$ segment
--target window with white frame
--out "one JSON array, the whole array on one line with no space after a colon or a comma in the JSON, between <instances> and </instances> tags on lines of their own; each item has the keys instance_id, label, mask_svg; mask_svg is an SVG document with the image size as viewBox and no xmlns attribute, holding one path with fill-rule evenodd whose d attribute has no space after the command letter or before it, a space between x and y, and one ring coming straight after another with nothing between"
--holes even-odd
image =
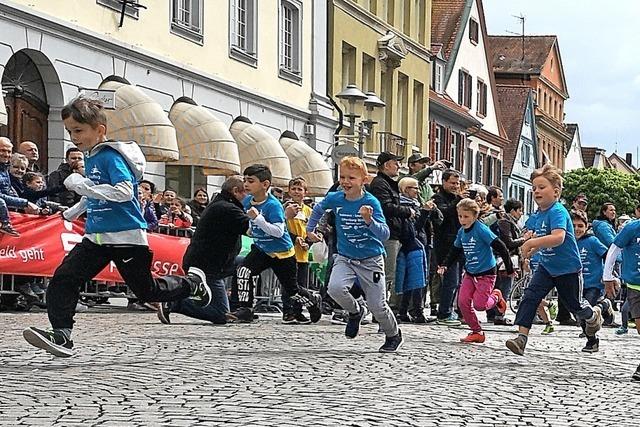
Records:
<instances>
[{"instance_id":1,"label":"window with white frame","mask_svg":"<svg viewBox=\"0 0 640 427\"><path fill-rule=\"evenodd\" d=\"M199 43L203 42L202 10L203 4L203 0L172 0L172 16L171 31L179 36L184 37Z\"/></svg>"},{"instance_id":2,"label":"window with white frame","mask_svg":"<svg viewBox=\"0 0 640 427\"><path fill-rule=\"evenodd\" d=\"M302 81L301 76L301 13L302 3L292 0L281 0L280 9L280 35L279 46L280 60L279 73L280 77L287 79L299 84Z\"/></svg>"},{"instance_id":3,"label":"window with white frame","mask_svg":"<svg viewBox=\"0 0 640 427\"><path fill-rule=\"evenodd\" d=\"M436 93L443 93L443 82L444 68L443 64L434 61L433 82L433 88Z\"/></svg>"},{"instance_id":4,"label":"window with white frame","mask_svg":"<svg viewBox=\"0 0 640 427\"><path fill-rule=\"evenodd\" d=\"M257 66L257 15L256 0L230 0L230 33L229 37L230 51L230 56L235 59L239 60L253 66Z\"/></svg>"},{"instance_id":5,"label":"window with white frame","mask_svg":"<svg viewBox=\"0 0 640 427\"><path fill-rule=\"evenodd\" d=\"M521 163L525 166L529 166L530 164L531 150L531 145L523 141L523 143L521 147Z\"/></svg>"}]
</instances>

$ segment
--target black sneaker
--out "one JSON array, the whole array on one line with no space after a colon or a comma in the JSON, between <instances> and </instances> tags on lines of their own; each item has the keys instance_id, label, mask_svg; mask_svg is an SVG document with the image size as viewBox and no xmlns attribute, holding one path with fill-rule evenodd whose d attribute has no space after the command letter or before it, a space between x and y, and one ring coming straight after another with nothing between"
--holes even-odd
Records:
<instances>
[{"instance_id":1,"label":"black sneaker","mask_svg":"<svg viewBox=\"0 0 640 427\"><path fill-rule=\"evenodd\" d=\"M237 322L242 323L249 323L253 322L254 318L254 315L253 310L247 307L240 307L230 314L237 319Z\"/></svg>"},{"instance_id":2,"label":"black sneaker","mask_svg":"<svg viewBox=\"0 0 640 427\"><path fill-rule=\"evenodd\" d=\"M45 331L31 326L23 331L23 337L28 343L38 348L42 349L55 356L60 357L70 357L74 355L73 346L73 341L68 340L61 332L53 331Z\"/></svg>"},{"instance_id":3,"label":"black sneaker","mask_svg":"<svg viewBox=\"0 0 640 427\"><path fill-rule=\"evenodd\" d=\"M283 314L282 324L295 324L297 323L296 318L294 314Z\"/></svg>"},{"instance_id":4,"label":"black sneaker","mask_svg":"<svg viewBox=\"0 0 640 427\"><path fill-rule=\"evenodd\" d=\"M640 364L632 376L632 380L635 381L640 381Z\"/></svg>"},{"instance_id":5,"label":"black sneaker","mask_svg":"<svg viewBox=\"0 0 640 427\"><path fill-rule=\"evenodd\" d=\"M385 342L380 348L378 352L385 353L391 353L395 352L402 346L403 342L402 334L400 329L398 329L398 334L392 337L386 337Z\"/></svg>"},{"instance_id":6,"label":"black sneaker","mask_svg":"<svg viewBox=\"0 0 640 427\"><path fill-rule=\"evenodd\" d=\"M358 304L359 312L354 314L349 312L347 323L345 329L345 336L350 339L354 339L358 334L361 320L365 312L364 308Z\"/></svg>"},{"instance_id":7,"label":"black sneaker","mask_svg":"<svg viewBox=\"0 0 640 427\"><path fill-rule=\"evenodd\" d=\"M189 298L201 307L206 307L211 303L212 297L212 293L207 283L205 273L201 269L194 267L190 267L187 276L192 282L192 289Z\"/></svg>"},{"instance_id":8,"label":"black sneaker","mask_svg":"<svg viewBox=\"0 0 640 427\"><path fill-rule=\"evenodd\" d=\"M13 237L19 237L20 233L16 230L13 227L10 222L4 222L0 224L0 234L6 234Z\"/></svg>"},{"instance_id":9,"label":"black sneaker","mask_svg":"<svg viewBox=\"0 0 640 427\"><path fill-rule=\"evenodd\" d=\"M346 325L348 320L348 316L346 315L341 311L339 312L334 313L331 319L331 324L338 325Z\"/></svg>"},{"instance_id":10,"label":"black sneaker","mask_svg":"<svg viewBox=\"0 0 640 427\"><path fill-rule=\"evenodd\" d=\"M397 322L400 323L411 323L411 318L406 314L398 314L396 317Z\"/></svg>"},{"instance_id":11,"label":"black sneaker","mask_svg":"<svg viewBox=\"0 0 640 427\"><path fill-rule=\"evenodd\" d=\"M312 323L317 323L321 319L322 315L322 300L319 295L315 295L310 293L308 297L300 294L296 294L290 297L292 300L298 302L308 309L310 315L310 319Z\"/></svg>"},{"instance_id":12,"label":"black sneaker","mask_svg":"<svg viewBox=\"0 0 640 427\"><path fill-rule=\"evenodd\" d=\"M522 335L518 335L516 338L507 340L506 345L512 352L518 355L524 355L525 348L528 341Z\"/></svg>"},{"instance_id":13,"label":"black sneaker","mask_svg":"<svg viewBox=\"0 0 640 427\"><path fill-rule=\"evenodd\" d=\"M593 338L588 338L587 342L585 346L582 350L582 352L590 353L594 353L599 351L599 339L596 337L591 337Z\"/></svg>"},{"instance_id":14,"label":"black sneaker","mask_svg":"<svg viewBox=\"0 0 640 427\"><path fill-rule=\"evenodd\" d=\"M412 316L412 322L418 324L422 324L427 323L427 320L422 311L416 314L417 315Z\"/></svg>"},{"instance_id":15,"label":"black sneaker","mask_svg":"<svg viewBox=\"0 0 640 427\"><path fill-rule=\"evenodd\" d=\"M161 323L164 324L169 324L171 323L170 318L170 312L171 314L170 306L168 302L162 302L161 304L160 302L157 312L157 316Z\"/></svg>"},{"instance_id":16,"label":"black sneaker","mask_svg":"<svg viewBox=\"0 0 640 427\"><path fill-rule=\"evenodd\" d=\"M297 324L310 324L313 322L302 313L298 313L294 315L295 320Z\"/></svg>"}]
</instances>

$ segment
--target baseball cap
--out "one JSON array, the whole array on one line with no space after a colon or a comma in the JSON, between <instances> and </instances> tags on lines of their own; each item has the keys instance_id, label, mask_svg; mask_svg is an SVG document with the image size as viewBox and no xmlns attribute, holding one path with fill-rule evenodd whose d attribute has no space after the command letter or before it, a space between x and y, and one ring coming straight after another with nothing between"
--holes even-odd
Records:
<instances>
[{"instance_id":1,"label":"baseball cap","mask_svg":"<svg viewBox=\"0 0 640 427\"><path fill-rule=\"evenodd\" d=\"M376 162L377 166L381 166L388 161L393 160L401 161L405 158L402 156L395 155L389 152L381 152L378 156Z\"/></svg>"},{"instance_id":2,"label":"baseball cap","mask_svg":"<svg viewBox=\"0 0 640 427\"><path fill-rule=\"evenodd\" d=\"M422 154L418 153L413 153L408 159L408 163L425 162L429 162L430 160L431 159L427 156L423 156Z\"/></svg>"},{"instance_id":3,"label":"baseball cap","mask_svg":"<svg viewBox=\"0 0 640 427\"><path fill-rule=\"evenodd\" d=\"M583 194L578 194L574 199L573 201L576 202L584 202L586 205L588 202L588 201L587 197Z\"/></svg>"}]
</instances>

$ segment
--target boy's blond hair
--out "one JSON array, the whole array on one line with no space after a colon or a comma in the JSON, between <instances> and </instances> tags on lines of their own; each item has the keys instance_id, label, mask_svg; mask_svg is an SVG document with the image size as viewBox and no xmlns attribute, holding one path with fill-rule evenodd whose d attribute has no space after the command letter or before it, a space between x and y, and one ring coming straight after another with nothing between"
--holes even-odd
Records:
<instances>
[{"instance_id":1,"label":"boy's blond hair","mask_svg":"<svg viewBox=\"0 0 640 427\"><path fill-rule=\"evenodd\" d=\"M412 186L417 187L419 184L417 179L410 177L402 177L398 183L398 185L400 192L404 192L407 187Z\"/></svg>"},{"instance_id":2,"label":"boy's blond hair","mask_svg":"<svg viewBox=\"0 0 640 427\"><path fill-rule=\"evenodd\" d=\"M289 181L288 186L289 189L295 186L299 186L304 188L305 192L307 189L307 185L306 181L303 177L299 176L294 178Z\"/></svg>"},{"instance_id":3,"label":"boy's blond hair","mask_svg":"<svg viewBox=\"0 0 640 427\"><path fill-rule=\"evenodd\" d=\"M345 168L357 170L360 170L363 178L368 178L368 171L366 166L363 160L357 157L353 156L348 156L343 158L340 162L340 168Z\"/></svg>"},{"instance_id":4,"label":"boy's blond hair","mask_svg":"<svg viewBox=\"0 0 640 427\"><path fill-rule=\"evenodd\" d=\"M22 163L27 169L29 163L27 157L24 155L20 153L12 153L10 163L12 166L17 163Z\"/></svg>"},{"instance_id":5,"label":"boy's blond hair","mask_svg":"<svg viewBox=\"0 0 640 427\"><path fill-rule=\"evenodd\" d=\"M563 186L563 182L562 171L554 166L550 164L546 164L541 168L535 169L530 176L530 180L532 181L536 178L543 177L550 182L553 187L562 190Z\"/></svg>"},{"instance_id":6,"label":"boy's blond hair","mask_svg":"<svg viewBox=\"0 0 640 427\"><path fill-rule=\"evenodd\" d=\"M475 200L468 198L463 198L456 206L457 210L461 210L469 212L472 212L476 217L479 216L480 210L480 208L478 204Z\"/></svg>"}]
</instances>

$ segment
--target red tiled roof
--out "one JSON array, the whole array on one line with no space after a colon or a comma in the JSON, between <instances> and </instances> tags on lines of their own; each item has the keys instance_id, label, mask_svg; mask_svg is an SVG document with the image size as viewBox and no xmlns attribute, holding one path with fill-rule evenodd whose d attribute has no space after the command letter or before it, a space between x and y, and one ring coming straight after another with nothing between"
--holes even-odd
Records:
<instances>
[{"instance_id":1,"label":"red tiled roof","mask_svg":"<svg viewBox=\"0 0 640 427\"><path fill-rule=\"evenodd\" d=\"M531 90L529 87L521 86L497 85L496 89L498 105L501 113L501 122L505 130L506 135L510 142L504 149L503 154L504 175L510 175L512 171L519 144L528 97Z\"/></svg>"},{"instance_id":2,"label":"red tiled roof","mask_svg":"<svg viewBox=\"0 0 640 427\"><path fill-rule=\"evenodd\" d=\"M472 123L480 124L479 120L472 116L465 107L463 107L456 103L450 96L445 93L439 94L432 89L430 89L429 94L429 102L434 102L453 112L462 117L463 117Z\"/></svg>"},{"instance_id":3,"label":"red tiled roof","mask_svg":"<svg viewBox=\"0 0 640 427\"><path fill-rule=\"evenodd\" d=\"M593 167L594 162L597 148L593 147L583 147L581 148L584 166L586 168Z\"/></svg>"},{"instance_id":4,"label":"red tiled roof","mask_svg":"<svg viewBox=\"0 0 640 427\"><path fill-rule=\"evenodd\" d=\"M432 0L431 27L431 37L432 43L442 44L443 54L444 58L448 61L453 50L457 32L460 30L462 16L466 0Z\"/></svg>"},{"instance_id":5,"label":"red tiled roof","mask_svg":"<svg viewBox=\"0 0 640 427\"><path fill-rule=\"evenodd\" d=\"M558 38L554 35L534 36L524 36L524 60L523 56L522 36L498 36L492 35L488 37L488 46L492 60L494 73L509 73L540 74L553 46Z\"/></svg>"}]
</instances>

